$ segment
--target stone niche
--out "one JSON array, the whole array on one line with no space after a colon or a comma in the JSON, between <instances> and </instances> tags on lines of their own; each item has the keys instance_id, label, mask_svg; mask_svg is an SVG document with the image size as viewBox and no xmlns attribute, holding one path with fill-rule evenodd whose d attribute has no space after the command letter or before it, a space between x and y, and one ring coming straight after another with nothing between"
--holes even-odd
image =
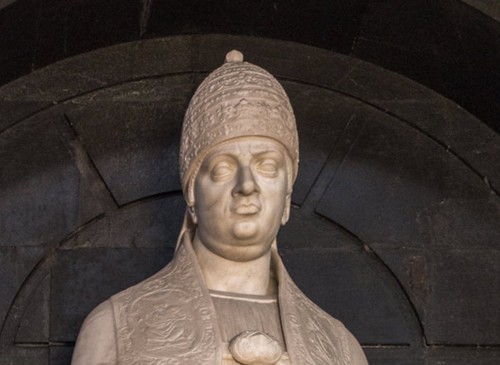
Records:
<instances>
[{"instance_id":1,"label":"stone niche","mask_svg":"<svg viewBox=\"0 0 500 365\"><path fill-rule=\"evenodd\" d=\"M500 360L500 261L499 136L473 115L431 90L390 71L350 57L295 43L243 36L207 35L158 38L100 49L52 64L0 88L0 364L68 364L78 330L89 311L108 296L145 278L164 266L171 259L184 210L178 175L178 148L183 114L196 87L208 73L220 65L228 49L241 49L247 60L267 69L283 83L295 110L299 132L301 156L299 176L294 191L291 221L279 234L280 253L297 285L326 311L343 321L361 342L371 364L498 364Z\"/></svg>"}]
</instances>

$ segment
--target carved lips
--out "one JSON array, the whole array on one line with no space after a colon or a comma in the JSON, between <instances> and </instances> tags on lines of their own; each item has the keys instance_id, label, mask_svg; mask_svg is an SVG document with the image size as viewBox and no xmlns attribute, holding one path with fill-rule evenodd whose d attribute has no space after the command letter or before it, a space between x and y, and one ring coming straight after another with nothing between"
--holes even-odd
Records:
<instances>
[{"instance_id":1,"label":"carved lips","mask_svg":"<svg viewBox=\"0 0 500 365\"><path fill-rule=\"evenodd\" d=\"M253 215L259 213L261 209L261 207L255 204L242 204L237 206L234 210L235 213L239 215Z\"/></svg>"}]
</instances>

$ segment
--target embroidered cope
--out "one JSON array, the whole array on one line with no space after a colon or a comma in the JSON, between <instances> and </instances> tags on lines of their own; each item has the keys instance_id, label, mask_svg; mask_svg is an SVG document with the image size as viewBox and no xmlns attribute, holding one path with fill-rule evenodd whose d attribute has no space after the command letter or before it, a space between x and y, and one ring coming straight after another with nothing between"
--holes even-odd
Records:
<instances>
[{"instance_id":1,"label":"embroidered cope","mask_svg":"<svg viewBox=\"0 0 500 365\"><path fill-rule=\"evenodd\" d=\"M111 297L110 302L113 309L118 365L212 365L227 364L227 347L222 338L213 301L206 286L189 238L185 234L172 261L163 269L148 279ZM273 251L273 258L279 284L278 299L284 342L288 357L292 365L363 365L367 364L359 344L344 326L313 303L297 288L286 271L277 253Z\"/></svg>"}]
</instances>

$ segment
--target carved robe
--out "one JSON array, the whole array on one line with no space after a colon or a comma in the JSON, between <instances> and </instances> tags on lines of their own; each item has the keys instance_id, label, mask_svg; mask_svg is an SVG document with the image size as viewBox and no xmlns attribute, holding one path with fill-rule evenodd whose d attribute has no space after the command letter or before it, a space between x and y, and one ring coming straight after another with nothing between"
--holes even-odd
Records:
<instances>
[{"instance_id":1,"label":"carved robe","mask_svg":"<svg viewBox=\"0 0 500 365\"><path fill-rule=\"evenodd\" d=\"M189 238L185 235L175 254L174 258L164 269L142 282L115 295L110 299L113 311L116 334L118 365L220 365L222 361L225 344L222 343L214 307L204 280ZM361 348L355 339L341 323L330 316L309 300L295 285L286 271L277 253L272 252L279 283L278 293L282 326L288 354L293 365L363 365L367 364Z\"/></svg>"}]
</instances>

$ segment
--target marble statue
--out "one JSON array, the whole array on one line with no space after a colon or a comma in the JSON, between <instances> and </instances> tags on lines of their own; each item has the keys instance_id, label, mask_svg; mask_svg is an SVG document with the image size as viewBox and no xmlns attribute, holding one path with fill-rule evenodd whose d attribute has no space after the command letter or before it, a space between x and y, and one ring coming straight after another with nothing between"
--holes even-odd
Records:
<instances>
[{"instance_id":1,"label":"marble statue","mask_svg":"<svg viewBox=\"0 0 500 365\"><path fill-rule=\"evenodd\" d=\"M292 187L297 174L299 155L295 118L287 95L276 79L265 70L243 60L243 55L236 50L227 54L225 63L206 78L194 94L184 118L180 155L180 173L187 209L173 260L163 269L150 278L113 296L93 310L82 326L73 356L72 365L118 364L123 365L217 365L241 364L264 365L366 365L367 361L359 344L346 328L315 305L293 283L277 253L276 237L280 226L288 222Z\"/></svg>"}]
</instances>

